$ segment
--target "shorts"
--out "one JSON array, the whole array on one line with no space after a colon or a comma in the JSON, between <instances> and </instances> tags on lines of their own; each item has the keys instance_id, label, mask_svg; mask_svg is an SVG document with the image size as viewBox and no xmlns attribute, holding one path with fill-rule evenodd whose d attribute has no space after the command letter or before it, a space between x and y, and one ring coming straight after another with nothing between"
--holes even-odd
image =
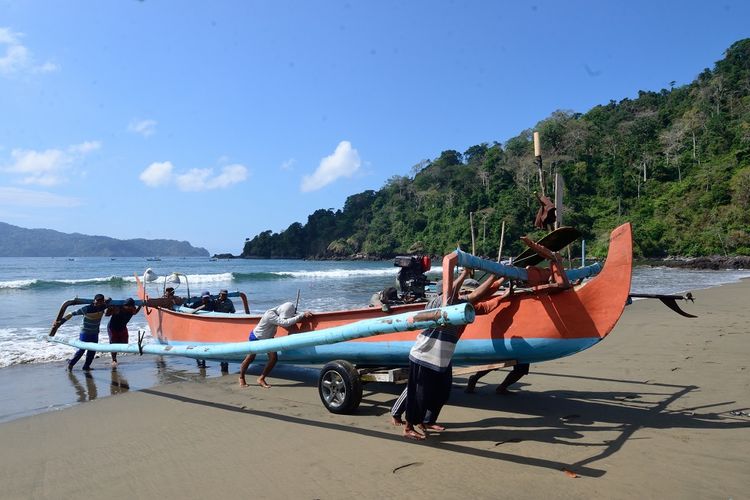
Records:
<instances>
[{"instance_id":1,"label":"shorts","mask_svg":"<svg viewBox=\"0 0 750 500\"><path fill-rule=\"evenodd\" d=\"M128 344L128 339L129 333L127 327L120 329L113 329L108 326L108 330L109 340L110 344Z\"/></svg>"},{"instance_id":2,"label":"shorts","mask_svg":"<svg viewBox=\"0 0 750 500\"><path fill-rule=\"evenodd\" d=\"M250 332L248 339L250 341L254 341L261 340L257 338L254 333L254 330Z\"/></svg>"}]
</instances>

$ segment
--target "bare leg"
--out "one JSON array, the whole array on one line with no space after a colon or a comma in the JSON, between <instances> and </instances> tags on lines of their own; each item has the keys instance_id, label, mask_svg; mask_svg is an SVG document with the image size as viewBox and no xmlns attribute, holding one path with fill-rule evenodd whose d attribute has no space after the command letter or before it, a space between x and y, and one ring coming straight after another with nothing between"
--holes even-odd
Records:
<instances>
[{"instance_id":1,"label":"bare leg","mask_svg":"<svg viewBox=\"0 0 750 500\"><path fill-rule=\"evenodd\" d=\"M245 376L246 372L250 365L254 360L257 354L248 354L241 364L240 366L239 381L239 385L242 387L246 387L249 385L246 383Z\"/></svg>"},{"instance_id":2,"label":"bare leg","mask_svg":"<svg viewBox=\"0 0 750 500\"><path fill-rule=\"evenodd\" d=\"M509 386L516 382L529 373L529 364L526 363L522 364L518 364L514 366L512 371L507 375L505 379L496 389L496 394L512 394L508 389Z\"/></svg>"},{"instance_id":3,"label":"bare leg","mask_svg":"<svg viewBox=\"0 0 750 500\"><path fill-rule=\"evenodd\" d=\"M266 388L271 388L271 385L266 382L265 378L271 371L274 367L277 361L277 357L278 357L276 352L268 352L268 361L261 374L257 381L260 386Z\"/></svg>"},{"instance_id":4,"label":"bare leg","mask_svg":"<svg viewBox=\"0 0 750 500\"><path fill-rule=\"evenodd\" d=\"M465 390L466 393L474 393L476 384L480 379L489 373L494 370L484 370L476 373L470 376Z\"/></svg>"}]
</instances>

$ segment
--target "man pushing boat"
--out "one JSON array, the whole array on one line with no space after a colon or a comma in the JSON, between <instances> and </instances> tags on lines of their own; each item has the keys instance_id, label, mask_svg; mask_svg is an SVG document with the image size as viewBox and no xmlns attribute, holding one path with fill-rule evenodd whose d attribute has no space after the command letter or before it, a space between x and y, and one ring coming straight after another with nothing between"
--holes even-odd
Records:
<instances>
[{"instance_id":1,"label":"man pushing boat","mask_svg":"<svg viewBox=\"0 0 750 500\"><path fill-rule=\"evenodd\" d=\"M295 305L291 302L286 302L278 306L270 309L264 313L256 327L250 332L249 340L253 341L273 338L276 334L278 326L288 329L302 320L313 316L312 312L308 311L297 314ZM276 352L268 352L268 361L257 381L258 385L265 388L272 387L266 381L266 377L274 367L278 357ZM248 387L245 378L245 374L250 364L254 361L256 354L251 353L243 360L240 367L239 381L240 387Z\"/></svg>"},{"instance_id":2,"label":"man pushing boat","mask_svg":"<svg viewBox=\"0 0 750 500\"><path fill-rule=\"evenodd\" d=\"M400 415L405 407L406 415L403 436L408 439L419 440L425 439L429 430L440 432L445 428L436 422L442 408L449 399L452 383L452 358L458 341L466 327L462 325L446 325L421 331L409 354L409 377L407 387L392 409L392 422L397 425L401 424ZM441 303L448 304L468 302L475 306L476 315L487 314L496 308L509 292L487 299L504 283L504 279L491 274L486 281L467 295L457 295L462 284L470 272L466 267L456 280L449 296L444 300L440 293L427 304L426 309L440 307ZM414 427L419 427L424 433L418 432Z\"/></svg>"}]
</instances>

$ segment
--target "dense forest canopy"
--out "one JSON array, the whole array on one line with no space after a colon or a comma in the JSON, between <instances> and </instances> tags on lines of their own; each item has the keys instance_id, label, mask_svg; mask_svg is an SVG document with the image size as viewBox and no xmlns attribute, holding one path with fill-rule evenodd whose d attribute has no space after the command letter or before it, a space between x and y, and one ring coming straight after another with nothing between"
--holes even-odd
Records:
<instances>
[{"instance_id":1,"label":"dense forest canopy","mask_svg":"<svg viewBox=\"0 0 750 500\"><path fill-rule=\"evenodd\" d=\"M750 254L750 38L735 42L713 69L704 69L693 83L656 92L640 91L637 98L596 106L585 114L559 110L534 127L540 133L546 178L551 179L553 170L562 173L565 182L563 224L577 227L584 234L589 252L600 255L606 251L609 230L626 221L633 222L636 255L647 257ZM413 167L409 176L394 176L378 191L370 190L350 196L341 210L319 209L308 217L306 224L295 223L279 233L267 231L245 241L242 257L337 258L355 255L388 258L400 253L424 252L439 256L457 247L471 248L469 213L473 211L477 254L497 255L501 224L505 221L505 255L521 251L517 238L532 231L532 224L538 205L533 193L540 189L530 129L503 143L473 145L463 153L446 149L435 160L426 160Z\"/></svg>"}]
</instances>

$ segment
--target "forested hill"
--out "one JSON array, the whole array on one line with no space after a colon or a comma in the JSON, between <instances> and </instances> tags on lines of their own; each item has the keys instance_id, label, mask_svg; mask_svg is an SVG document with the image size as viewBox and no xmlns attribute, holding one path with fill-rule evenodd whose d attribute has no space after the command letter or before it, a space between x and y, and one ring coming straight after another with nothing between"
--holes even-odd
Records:
<instances>
[{"instance_id":1,"label":"forested hill","mask_svg":"<svg viewBox=\"0 0 750 500\"><path fill-rule=\"evenodd\" d=\"M547 179L555 168L564 175L565 185L564 224L580 228L587 241L587 248L597 254L605 252L609 231L623 221L633 222L636 254L651 257L750 254L750 38L735 42L713 69L704 69L691 84L655 91L640 91L637 98L597 106L585 113L558 111L538 124ZM519 251L518 237L530 232L538 205L532 193L540 188L533 157L532 130L526 130L502 144L478 144L461 153L449 150L412 168L410 175L392 177L380 191L366 191L348 197L342 210L316 210L304 225L296 222L280 233L265 232L245 241L242 256L334 258L358 254L373 257L390 257L395 254L422 251L439 256L457 247L470 248L469 212L474 212L478 254L496 255L502 220L506 224L505 255Z\"/></svg>"},{"instance_id":2,"label":"forested hill","mask_svg":"<svg viewBox=\"0 0 750 500\"><path fill-rule=\"evenodd\" d=\"M162 239L151 240L141 239L120 240L102 236L92 236L75 233L69 234L47 229L27 229L0 222L0 257L79 257L96 256L119 257L160 256L209 256L207 249L192 247L188 242Z\"/></svg>"}]
</instances>

